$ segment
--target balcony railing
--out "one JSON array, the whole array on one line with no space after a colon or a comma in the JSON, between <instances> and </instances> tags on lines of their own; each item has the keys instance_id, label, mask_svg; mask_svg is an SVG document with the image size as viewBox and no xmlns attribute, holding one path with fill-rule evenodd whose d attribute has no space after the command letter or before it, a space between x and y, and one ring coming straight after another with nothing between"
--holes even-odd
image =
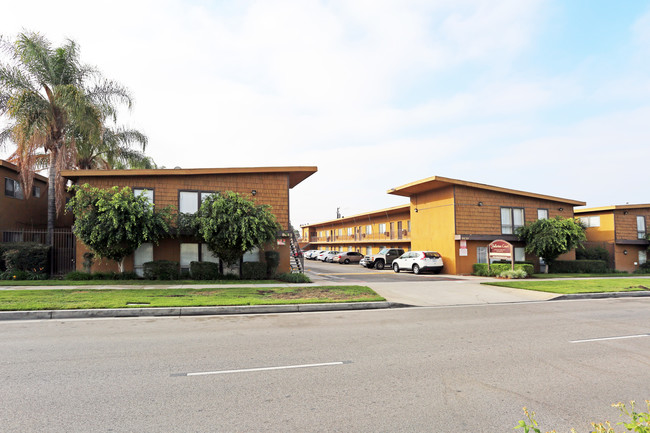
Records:
<instances>
[{"instance_id":1,"label":"balcony railing","mask_svg":"<svg viewBox=\"0 0 650 433\"><path fill-rule=\"evenodd\" d=\"M361 243L366 242L397 241L410 241L410 232L406 230L398 231L396 230L392 232L366 234L350 235L318 236L314 236L310 237L310 242L314 243L319 242L330 242L334 243L349 242L357 242Z\"/></svg>"}]
</instances>

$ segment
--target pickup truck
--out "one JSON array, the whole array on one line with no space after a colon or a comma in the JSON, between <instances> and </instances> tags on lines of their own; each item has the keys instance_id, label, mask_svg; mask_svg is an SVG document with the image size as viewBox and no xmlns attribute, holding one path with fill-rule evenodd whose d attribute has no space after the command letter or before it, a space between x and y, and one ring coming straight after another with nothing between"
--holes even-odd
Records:
<instances>
[{"instance_id":1,"label":"pickup truck","mask_svg":"<svg viewBox=\"0 0 650 433\"><path fill-rule=\"evenodd\" d=\"M361 265L370 268L375 268L379 270L383 270L386 266L390 266L395 259L402 255L405 251L400 248L383 248L379 253L368 256L362 260Z\"/></svg>"}]
</instances>

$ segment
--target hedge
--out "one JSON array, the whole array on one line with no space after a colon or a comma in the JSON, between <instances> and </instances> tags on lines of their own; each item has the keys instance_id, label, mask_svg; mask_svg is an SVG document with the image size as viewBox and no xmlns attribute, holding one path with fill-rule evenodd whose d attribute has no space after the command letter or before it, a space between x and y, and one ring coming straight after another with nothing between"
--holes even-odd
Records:
<instances>
[{"instance_id":1,"label":"hedge","mask_svg":"<svg viewBox=\"0 0 650 433\"><path fill-rule=\"evenodd\" d=\"M244 262L242 266L242 278L247 279L258 280L265 279L267 274L267 264L264 262Z\"/></svg>"},{"instance_id":2,"label":"hedge","mask_svg":"<svg viewBox=\"0 0 650 433\"><path fill-rule=\"evenodd\" d=\"M479 276L499 276L503 272L510 271L512 268L511 264L501 263L492 263L488 269L488 264L484 263L473 264L473 274ZM534 270L534 266L529 263L515 263L514 270L523 270L529 276L533 274Z\"/></svg>"},{"instance_id":3,"label":"hedge","mask_svg":"<svg viewBox=\"0 0 650 433\"><path fill-rule=\"evenodd\" d=\"M175 261L160 260L143 263L144 278L150 280L178 280L180 275L179 268L179 263Z\"/></svg>"},{"instance_id":4,"label":"hedge","mask_svg":"<svg viewBox=\"0 0 650 433\"><path fill-rule=\"evenodd\" d=\"M0 244L0 270L19 270L40 273L47 273L49 260L48 255L51 248L47 245L30 242L19 243L4 243Z\"/></svg>"},{"instance_id":5,"label":"hedge","mask_svg":"<svg viewBox=\"0 0 650 433\"><path fill-rule=\"evenodd\" d=\"M219 264L211 262L204 262L192 261L190 264L190 274L191 278L198 280L216 280L222 278L219 270Z\"/></svg>"},{"instance_id":6,"label":"hedge","mask_svg":"<svg viewBox=\"0 0 650 433\"><path fill-rule=\"evenodd\" d=\"M275 275L280 261L280 256L279 252L270 250L271 251L265 251L264 255L265 255L267 277L271 277Z\"/></svg>"},{"instance_id":7,"label":"hedge","mask_svg":"<svg viewBox=\"0 0 650 433\"><path fill-rule=\"evenodd\" d=\"M575 260L571 261L565 260L557 260L550 263L549 268L549 273L606 273L609 271L607 262L603 260Z\"/></svg>"}]
</instances>

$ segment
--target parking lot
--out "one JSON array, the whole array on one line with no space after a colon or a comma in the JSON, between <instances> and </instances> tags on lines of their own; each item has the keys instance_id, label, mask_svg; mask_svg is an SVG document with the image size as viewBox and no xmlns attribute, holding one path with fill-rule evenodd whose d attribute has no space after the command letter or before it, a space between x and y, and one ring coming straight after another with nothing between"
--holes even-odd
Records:
<instances>
[{"instance_id":1,"label":"parking lot","mask_svg":"<svg viewBox=\"0 0 650 433\"><path fill-rule=\"evenodd\" d=\"M315 281L322 280L331 281L356 283L399 282L448 281L454 281L459 279L446 275L422 273L417 275L404 271L396 273L389 267L383 270L371 269L366 268L358 264L352 264L326 263L316 260L305 260L305 272Z\"/></svg>"}]
</instances>

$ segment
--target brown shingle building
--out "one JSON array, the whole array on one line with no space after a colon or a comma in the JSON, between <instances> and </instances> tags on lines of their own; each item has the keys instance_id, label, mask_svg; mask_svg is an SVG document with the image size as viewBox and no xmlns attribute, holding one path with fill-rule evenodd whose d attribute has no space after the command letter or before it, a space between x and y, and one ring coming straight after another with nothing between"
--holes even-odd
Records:
<instances>
[{"instance_id":1,"label":"brown shingle building","mask_svg":"<svg viewBox=\"0 0 650 433\"><path fill-rule=\"evenodd\" d=\"M195 213L204 195L216 192L232 191L253 199L256 203L270 205L272 210L283 230L289 230L289 190L317 171L317 167L263 167L257 168L160 169L148 170L91 170L63 171L62 175L77 184L88 184L94 187L104 188L129 186L137 193L147 189L147 194L156 206L170 206L185 213ZM182 268L188 267L190 261L215 261L206 247L193 239L180 237L162 240L158 246L145 244L133 255L125 259L125 270L139 271L142 263L153 260L171 260L180 262ZM288 242L284 245L266 247L275 248L281 253L280 272L287 272L289 268L289 247ZM77 241L77 267L79 270L83 261L82 256L87 250L81 242ZM106 261L96 266L97 270L117 270L117 265L111 261ZM246 260L258 260L259 254L248 255Z\"/></svg>"}]
</instances>

